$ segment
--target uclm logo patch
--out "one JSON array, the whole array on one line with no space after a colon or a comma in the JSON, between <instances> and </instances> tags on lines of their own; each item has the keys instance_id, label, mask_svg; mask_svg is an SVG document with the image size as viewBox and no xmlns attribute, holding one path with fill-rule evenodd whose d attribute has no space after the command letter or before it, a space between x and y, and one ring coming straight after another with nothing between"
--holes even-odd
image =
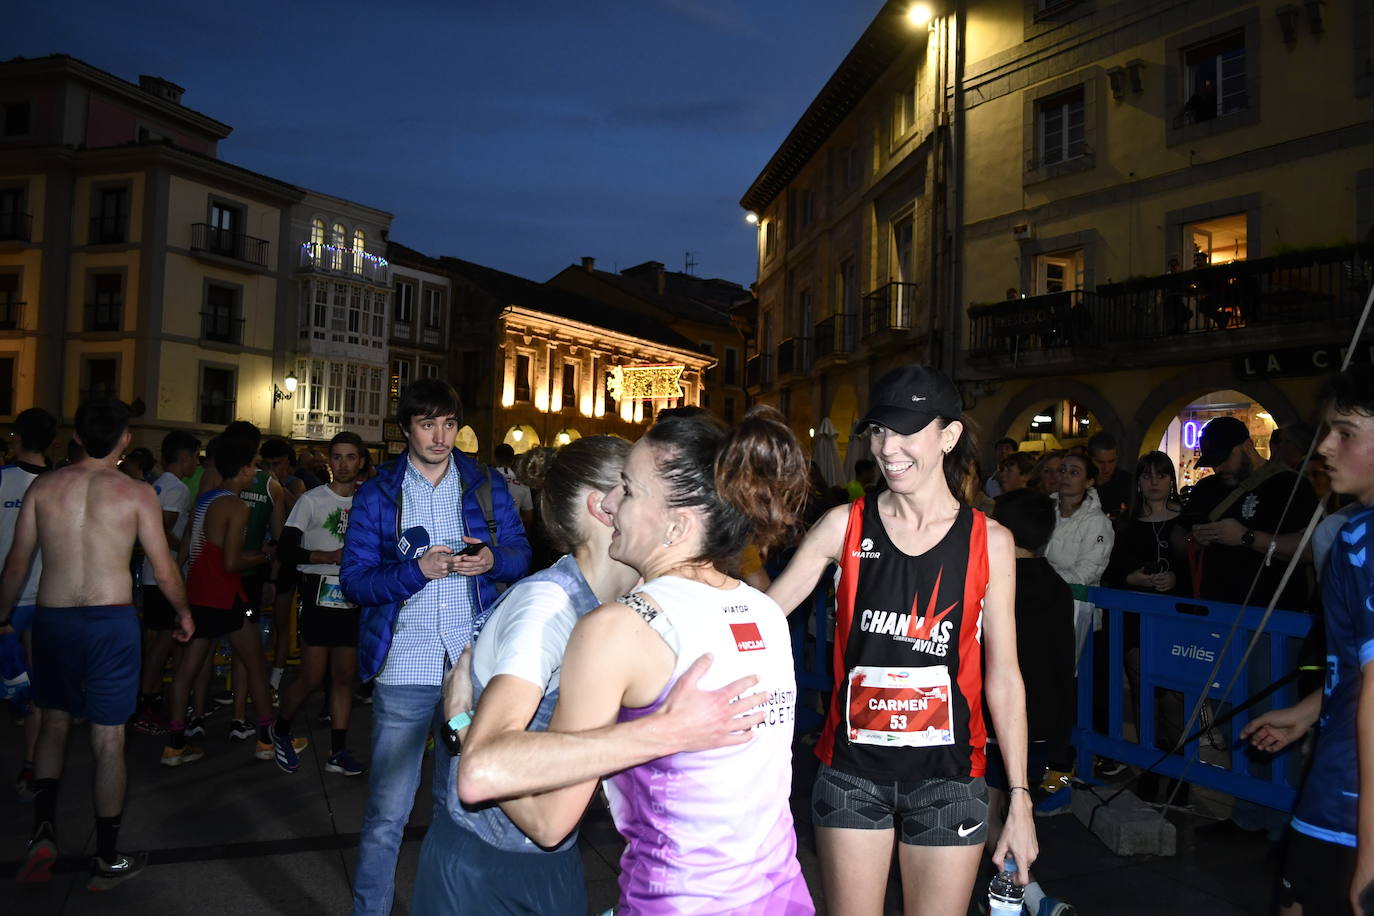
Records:
<instances>
[{"instance_id":1,"label":"uclm logo patch","mask_svg":"<svg viewBox=\"0 0 1374 916\"><path fill-rule=\"evenodd\" d=\"M737 650L741 652L760 650L766 648L756 623L731 623L730 628L736 641Z\"/></svg>"}]
</instances>

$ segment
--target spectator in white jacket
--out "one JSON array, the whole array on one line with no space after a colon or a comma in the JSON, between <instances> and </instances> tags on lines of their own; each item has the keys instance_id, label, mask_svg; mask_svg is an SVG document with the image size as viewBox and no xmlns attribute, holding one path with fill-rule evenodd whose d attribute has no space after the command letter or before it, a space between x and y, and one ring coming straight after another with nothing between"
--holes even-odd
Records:
<instances>
[{"instance_id":1,"label":"spectator in white jacket","mask_svg":"<svg viewBox=\"0 0 1374 916\"><path fill-rule=\"evenodd\" d=\"M1057 504L1056 527L1044 554L1054 569L1073 588L1075 599L1075 627L1076 652L1081 653L1094 618L1094 605L1086 600L1086 587L1098 585L1109 561L1114 542L1114 532L1111 522L1102 510L1098 496L1093 486L1098 471L1087 456L1067 455L1060 465L1058 492L1052 495Z\"/></svg>"}]
</instances>

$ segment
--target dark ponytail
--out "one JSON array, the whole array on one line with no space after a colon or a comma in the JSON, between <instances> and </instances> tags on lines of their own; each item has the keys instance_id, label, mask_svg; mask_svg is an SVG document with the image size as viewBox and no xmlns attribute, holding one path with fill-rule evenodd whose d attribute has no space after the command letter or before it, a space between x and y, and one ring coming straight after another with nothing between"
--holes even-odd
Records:
<instances>
[{"instance_id":1,"label":"dark ponytail","mask_svg":"<svg viewBox=\"0 0 1374 916\"><path fill-rule=\"evenodd\" d=\"M655 448L655 466L664 481L668 506L699 508L705 521L700 560L728 563L752 540L762 551L786 542L796 530L809 484L807 462L794 435L776 408L757 406L749 410L738 427L731 431L719 420L703 413L665 415L645 436Z\"/></svg>"},{"instance_id":2,"label":"dark ponytail","mask_svg":"<svg viewBox=\"0 0 1374 916\"><path fill-rule=\"evenodd\" d=\"M958 420L962 425L962 431L954 446L943 456L943 471L951 493L962 502L969 502L965 497L965 478L976 467L977 445L974 424L966 415L958 418L947 418L941 417L936 420L942 430ZM982 487L980 480L977 487Z\"/></svg>"}]
</instances>

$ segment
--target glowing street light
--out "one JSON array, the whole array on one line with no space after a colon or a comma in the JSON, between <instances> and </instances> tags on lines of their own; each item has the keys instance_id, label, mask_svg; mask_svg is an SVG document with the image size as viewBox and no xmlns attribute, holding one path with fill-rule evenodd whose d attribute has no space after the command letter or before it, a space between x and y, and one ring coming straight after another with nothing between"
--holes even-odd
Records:
<instances>
[{"instance_id":1,"label":"glowing street light","mask_svg":"<svg viewBox=\"0 0 1374 916\"><path fill-rule=\"evenodd\" d=\"M757 225L760 219L757 213L753 211L748 211L745 216L745 221L751 225Z\"/></svg>"},{"instance_id":2,"label":"glowing street light","mask_svg":"<svg viewBox=\"0 0 1374 916\"><path fill-rule=\"evenodd\" d=\"M933 16L933 10L930 4L922 2L916 2L907 10L907 21L913 26L922 26L928 24Z\"/></svg>"}]
</instances>

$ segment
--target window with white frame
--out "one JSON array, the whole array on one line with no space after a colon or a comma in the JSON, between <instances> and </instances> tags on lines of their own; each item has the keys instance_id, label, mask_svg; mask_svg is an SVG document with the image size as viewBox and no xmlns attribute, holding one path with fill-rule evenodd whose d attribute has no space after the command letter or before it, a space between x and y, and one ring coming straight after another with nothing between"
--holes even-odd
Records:
<instances>
[{"instance_id":1,"label":"window with white frame","mask_svg":"<svg viewBox=\"0 0 1374 916\"><path fill-rule=\"evenodd\" d=\"M1039 101L1037 106L1038 147L1041 166L1062 162L1081 157L1086 153L1084 89L1081 85L1069 90Z\"/></svg>"},{"instance_id":2,"label":"window with white frame","mask_svg":"<svg viewBox=\"0 0 1374 916\"><path fill-rule=\"evenodd\" d=\"M1245 110L1248 106L1245 37L1243 30L1237 30L1212 41L1184 50L1185 78L1184 112L1187 120L1197 123Z\"/></svg>"},{"instance_id":3,"label":"window with white frame","mask_svg":"<svg viewBox=\"0 0 1374 916\"><path fill-rule=\"evenodd\" d=\"M412 371L412 362L406 359L393 360L391 370L392 386L396 396L411 383Z\"/></svg>"},{"instance_id":4,"label":"window with white frame","mask_svg":"<svg viewBox=\"0 0 1374 916\"><path fill-rule=\"evenodd\" d=\"M439 368L436 364L428 363L424 363L421 367L421 377L425 379L439 379Z\"/></svg>"},{"instance_id":5,"label":"window with white frame","mask_svg":"<svg viewBox=\"0 0 1374 916\"><path fill-rule=\"evenodd\" d=\"M1035 257L1035 294L1044 295L1081 289L1084 281L1084 268L1085 262L1083 249L1079 248L1064 251L1041 254Z\"/></svg>"},{"instance_id":6,"label":"window with white frame","mask_svg":"<svg viewBox=\"0 0 1374 916\"><path fill-rule=\"evenodd\" d=\"M425 324L427 328L436 329L441 328L444 303L443 290L429 287L424 289L425 307Z\"/></svg>"},{"instance_id":7,"label":"window with white frame","mask_svg":"<svg viewBox=\"0 0 1374 916\"><path fill-rule=\"evenodd\" d=\"M353 273L361 275L363 270L366 240L366 235L363 229L357 228L354 233L353 242Z\"/></svg>"},{"instance_id":8,"label":"window with white frame","mask_svg":"<svg viewBox=\"0 0 1374 916\"><path fill-rule=\"evenodd\" d=\"M912 84L899 89L894 98L893 138L903 138L916 127L916 87Z\"/></svg>"},{"instance_id":9,"label":"window with white frame","mask_svg":"<svg viewBox=\"0 0 1374 916\"><path fill-rule=\"evenodd\" d=\"M395 322L399 324L410 325L413 321L415 285L410 282L397 279L394 287L395 305Z\"/></svg>"},{"instance_id":10,"label":"window with white frame","mask_svg":"<svg viewBox=\"0 0 1374 916\"><path fill-rule=\"evenodd\" d=\"M325 224L322 219L316 218L312 220L310 234L310 251L312 260L317 261L320 259L325 243Z\"/></svg>"}]
</instances>

